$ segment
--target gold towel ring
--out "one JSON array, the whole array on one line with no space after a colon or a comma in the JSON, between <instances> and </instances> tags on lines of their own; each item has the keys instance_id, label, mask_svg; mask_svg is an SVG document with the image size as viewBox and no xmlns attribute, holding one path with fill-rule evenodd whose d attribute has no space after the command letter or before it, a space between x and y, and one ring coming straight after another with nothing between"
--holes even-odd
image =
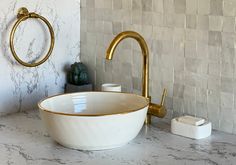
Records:
<instances>
[{"instance_id":1,"label":"gold towel ring","mask_svg":"<svg viewBox=\"0 0 236 165\"><path fill-rule=\"evenodd\" d=\"M13 55L16 60L22 65L28 67L34 67L38 66L42 64L48 59L51 54L54 47L55 40L54 33L53 29L51 25L46 18L43 17L35 13L29 13L29 12L26 7L25 9L24 7L22 8L20 8L17 15L18 20L17 21L14 25L12 30L10 34L10 48ZM16 53L14 47L14 38L15 32L17 28L21 22L27 20L29 18L38 18L42 20L48 26L51 37L51 42L49 50L45 57L40 61L38 62L32 63L28 63L21 60Z\"/></svg>"}]
</instances>

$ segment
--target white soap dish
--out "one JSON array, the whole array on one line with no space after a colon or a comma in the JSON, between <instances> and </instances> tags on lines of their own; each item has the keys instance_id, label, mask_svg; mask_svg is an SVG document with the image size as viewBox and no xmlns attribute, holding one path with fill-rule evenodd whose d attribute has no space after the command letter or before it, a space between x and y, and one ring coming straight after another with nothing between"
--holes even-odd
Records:
<instances>
[{"instance_id":1,"label":"white soap dish","mask_svg":"<svg viewBox=\"0 0 236 165\"><path fill-rule=\"evenodd\" d=\"M184 122L181 122L181 120L178 120L178 116L177 118L173 118L171 121L171 132L174 134L179 135L190 138L195 139L200 139L205 138L211 135L212 127L212 126L211 122L207 121L200 125L195 125Z\"/></svg>"}]
</instances>

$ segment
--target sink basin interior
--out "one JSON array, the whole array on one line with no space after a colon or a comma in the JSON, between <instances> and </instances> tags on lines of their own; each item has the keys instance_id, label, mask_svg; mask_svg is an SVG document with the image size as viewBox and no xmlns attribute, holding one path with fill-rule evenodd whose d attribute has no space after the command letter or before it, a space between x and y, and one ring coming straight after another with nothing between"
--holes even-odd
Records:
<instances>
[{"instance_id":1,"label":"sink basin interior","mask_svg":"<svg viewBox=\"0 0 236 165\"><path fill-rule=\"evenodd\" d=\"M83 92L81 93L65 94L51 97L44 100L39 103L39 106L42 110L54 113L83 116L88 116L107 115L125 113L129 112L136 111L145 107L148 105L148 100L144 97L132 94L125 93L107 92Z\"/></svg>"}]
</instances>

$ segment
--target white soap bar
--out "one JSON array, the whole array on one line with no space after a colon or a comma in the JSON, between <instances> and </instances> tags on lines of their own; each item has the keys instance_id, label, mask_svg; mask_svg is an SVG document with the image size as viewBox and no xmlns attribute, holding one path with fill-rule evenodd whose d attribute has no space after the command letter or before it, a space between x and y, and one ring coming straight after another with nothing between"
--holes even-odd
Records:
<instances>
[{"instance_id":1,"label":"white soap bar","mask_svg":"<svg viewBox=\"0 0 236 165\"><path fill-rule=\"evenodd\" d=\"M177 118L178 121L183 123L197 126L204 124L205 120L205 119L195 117L191 116L186 116L188 115Z\"/></svg>"}]
</instances>

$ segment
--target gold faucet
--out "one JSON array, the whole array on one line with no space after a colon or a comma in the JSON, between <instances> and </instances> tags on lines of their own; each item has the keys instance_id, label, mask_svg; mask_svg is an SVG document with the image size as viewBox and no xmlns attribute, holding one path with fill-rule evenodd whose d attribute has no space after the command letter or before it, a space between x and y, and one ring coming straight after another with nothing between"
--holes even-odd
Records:
<instances>
[{"instance_id":1,"label":"gold faucet","mask_svg":"<svg viewBox=\"0 0 236 165\"><path fill-rule=\"evenodd\" d=\"M107 50L106 57L107 60L112 60L114 52L117 46L123 39L128 38L132 38L136 40L139 44L141 48L143 57L143 61L142 84L142 95L147 98L148 98L150 103L149 104L148 114L145 122L146 124L150 124L151 122L151 115L156 116L160 118L163 118L166 114L166 107L165 109L164 103L167 91L168 90L164 89L162 97L161 104L157 104L151 103L151 98L149 95L149 54L148 47L144 39L141 35L136 32L132 31L124 31L117 35L112 41L110 45Z\"/></svg>"}]
</instances>

